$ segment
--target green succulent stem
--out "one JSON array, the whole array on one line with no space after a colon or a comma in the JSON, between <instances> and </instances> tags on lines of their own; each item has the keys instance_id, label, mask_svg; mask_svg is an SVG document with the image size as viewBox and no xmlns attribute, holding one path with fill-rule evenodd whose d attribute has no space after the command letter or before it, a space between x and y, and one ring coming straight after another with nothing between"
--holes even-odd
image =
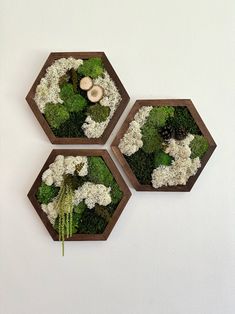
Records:
<instances>
[{"instance_id":1,"label":"green succulent stem","mask_svg":"<svg viewBox=\"0 0 235 314\"><path fill-rule=\"evenodd\" d=\"M73 196L74 192L71 177L72 176L68 175L66 176L65 176L60 190L58 195L57 206L56 204L59 214L59 239L62 243L62 256L64 256L64 244L65 238L69 238L72 234L72 230L73 210Z\"/></svg>"}]
</instances>

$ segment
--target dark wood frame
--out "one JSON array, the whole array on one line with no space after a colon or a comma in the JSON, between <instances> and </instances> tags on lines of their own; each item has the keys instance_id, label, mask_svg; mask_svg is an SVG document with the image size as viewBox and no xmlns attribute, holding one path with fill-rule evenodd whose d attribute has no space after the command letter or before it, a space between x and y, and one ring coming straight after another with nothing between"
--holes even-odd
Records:
<instances>
[{"instance_id":1,"label":"dark wood frame","mask_svg":"<svg viewBox=\"0 0 235 314\"><path fill-rule=\"evenodd\" d=\"M26 98L27 101L35 116L51 142L51 143L56 144L105 144L121 115L125 109L128 103L130 98L127 92L104 52L52 52L49 56L32 86ZM100 138L94 138L90 139L86 137L73 138L61 137L56 137L53 133L48 123L40 111L34 99L35 94L37 85L39 84L41 79L45 74L48 67L56 60L63 57L67 58L69 57L73 57L77 59L86 59L92 57L100 57L104 64L105 68L115 83L118 89L122 99L118 107L110 121L104 132Z\"/></svg>"},{"instance_id":2,"label":"dark wood frame","mask_svg":"<svg viewBox=\"0 0 235 314\"><path fill-rule=\"evenodd\" d=\"M178 192L185 191L187 192L191 190L196 181L212 154L216 147L216 144L203 121L190 99L161 99L157 100L153 99L149 100L145 99L146 100L137 100L133 106L126 119L118 132L111 145L113 151L116 157L130 181L134 188L138 191L171 191ZM167 105L172 106L183 106L187 107L202 133L204 137L208 140L209 146L208 150L204 156L201 160L201 166L197 172L195 176L190 177L186 185L182 185L162 187L157 189L150 185L144 185L140 184L126 160L118 147L120 140L128 129L130 123L141 106L165 106Z\"/></svg>"},{"instance_id":3,"label":"dark wood frame","mask_svg":"<svg viewBox=\"0 0 235 314\"><path fill-rule=\"evenodd\" d=\"M107 226L105 230L102 234L76 234L65 240L68 241L84 241L107 240L113 228L120 216L130 197L131 197L131 193L127 185L123 179L112 159L107 151L103 149L53 149L49 156L36 179L31 188L28 194L28 197L43 223L53 239L53 240L58 241L59 239L58 234L53 227L48 219L47 215L43 211L40 204L37 199L36 196L37 191L42 181L41 177L43 173L55 159L56 156L60 154L66 156L101 156L104 160L112 173L122 192L123 192L123 196L116 209Z\"/></svg>"}]
</instances>

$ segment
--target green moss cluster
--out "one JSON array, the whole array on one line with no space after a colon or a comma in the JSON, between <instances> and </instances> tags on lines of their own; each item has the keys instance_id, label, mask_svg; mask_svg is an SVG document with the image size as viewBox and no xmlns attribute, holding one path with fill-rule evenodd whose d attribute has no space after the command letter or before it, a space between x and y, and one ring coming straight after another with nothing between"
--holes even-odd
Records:
<instances>
[{"instance_id":1,"label":"green moss cluster","mask_svg":"<svg viewBox=\"0 0 235 314\"><path fill-rule=\"evenodd\" d=\"M166 122L169 118L174 116L175 109L173 108L175 107L167 106L161 106L159 107L155 107L151 110L149 115L145 124L154 126L159 128L165 125Z\"/></svg>"},{"instance_id":2,"label":"green moss cluster","mask_svg":"<svg viewBox=\"0 0 235 314\"><path fill-rule=\"evenodd\" d=\"M94 58L90 58L84 61L82 65L78 68L78 73L83 75L84 76L89 76L92 78L96 78L104 73L104 68L103 63L101 58L96 57Z\"/></svg>"},{"instance_id":3,"label":"green moss cluster","mask_svg":"<svg viewBox=\"0 0 235 314\"><path fill-rule=\"evenodd\" d=\"M94 121L99 122L99 123L105 121L108 117L110 113L110 108L107 106L102 106L102 105L98 103L94 105L93 105L88 108L88 113Z\"/></svg>"},{"instance_id":4,"label":"green moss cluster","mask_svg":"<svg viewBox=\"0 0 235 314\"><path fill-rule=\"evenodd\" d=\"M47 120L51 127L56 129L60 127L60 125L69 119L69 114L65 107L63 105L59 104L47 103L45 107L45 112L44 112L46 120Z\"/></svg>"},{"instance_id":5,"label":"green moss cluster","mask_svg":"<svg viewBox=\"0 0 235 314\"><path fill-rule=\"evenodd\" d=\"M111 193L112 202L113 204L117 204L121 199L123 194L115 180L112 174L104 161L102 157L94 156L95 157L92 156L88 158L88 168L89 170L88 175L88 179L92 182L96 184L102 184L106 186L107 187L111 187Z\"/></svg>"},{"instance_id":6,"label":"green moss cluster","mask_svg":"<svg viewBox=\"0 0 235 314\"><path fill-rule=\"evenodd\" d=\"M60 95L61 99L65 102L63 103L64 107L69 111L67 112L81 112L87 105L87 101L84 97L79 94L75 94L74 91L73 85L69 83L67 83L63 85L60 91Z\"/></svg>"},{"instance_id":7,"label":"green moss cluster","mask_svg":"<svg viewBox=\"0 0 235 314\"><path fill-rule=\"evenodd\" d=\"M134 154L130 156L125 156L125 158L134 173L140 184L151 184L151 175L154 168L154 153L147 153L140 149Z\"/></svg>"},{"instance_id":8,"label":"green moss cluster","mask_svg":"<svg viewBox=\"0 0 235 314\"><path fill-rule=\"evenodd\" d=\"M168 166L171 165L172 161L174 160L173 157L172 157L164 152L165 151L159 150L161 151L157 151L154 156L154 164L155 168L156 168L162 165L164 166Z\"/></svg>"},{"instance_id":9,"label":"green moss cluster","mask_svg":"<svg viewBox=\"0 0 235 314\"><path fill-rule=\"evenodd\" d=\"M53 200L58 194L59 192L59 188L54 186L55 185L48 186L43 181L38 189L36 196L39 203L43 204L47 204Z\"/></svg>"},{"instance_id":10,"label":"green moss cluster","mask_svg":"<svg viewBox=\"0 0 235 314\"><path fill-rule=\"evenodd\" d=\"M170 125L174 127L174 129L183 128L188 132L186 133L197 134L201 134L200 130L197 125L192 116L187 108L188 107L180 106L179 107L175 107L175 111L174 116L169 118L167 122L168 125Z\"/></svg>"},{"instance_id":11,"label":"green moss cluster","mask_svg":"<svg viewBox=\"0 0 235 314\"><path fill-rule=\"evenodd\" d=\"M158 132L159 128L163 126L166 122L169 117L173 117L174 113L174 108L169 106L163 106L161 107L155 107L151 110L149 115L141 131L142 133L142 137L143 145L142 149L147 153L152 153L161 149L162 145L162 140Z\"/></svg>"},{"instance_id":12,"label":"green moss cluster","mask_svg":"<svg viewBox=\"0 0 235 314\"><path fill-rule=\"evenodd\" d=\"M207 151L209 146L207 139L204 136L200 135L195 135L194 138L190 144L191 152L191 156L190 156L192 159L197 157L202 158Z\"/></svg>"}]
</instances>

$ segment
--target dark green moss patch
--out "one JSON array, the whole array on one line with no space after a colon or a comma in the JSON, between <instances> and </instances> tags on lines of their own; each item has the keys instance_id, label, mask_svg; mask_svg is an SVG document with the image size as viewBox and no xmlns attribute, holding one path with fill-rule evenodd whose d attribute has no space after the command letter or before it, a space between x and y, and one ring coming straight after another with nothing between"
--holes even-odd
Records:
<instances>
[{"instance_id":1,"label":"dark green moss patch","mask_svg":"<svg viewBox=\"0 0 235 314\"><path fill-rule=\"evenodd\" d=\"M154 166L154 153L148 154L146 153L141 149L137 151L137 152L130 156L125 156L125 158L134 173L140 184L144 184L148 185L151 184L151 174L155 167Z\"/></svg>"},{"instance_id":2,"label":"dark green moss patch","mask_svg":"<svg viewBox=\"0 0 235 314\"><path fill-rule=\"evenodd\" d=\"M74 112L70 113L70 119L60 125L60 127L56 129L52 129L53 132L55 136L60 137L84 137L84 133L82 129L82 126L85 120L86 116L86 115L83 110L82 112Z\"/></svg>"},{"instance_id":3,"label":"dark green moss patch","mask_svg":"<svg viewBox=\"0 0 235 314\"><path fill-rule=\"evenodd\" d=\"M107 221L102 217L95 212L94 208L92 209L86 208L81 217L79 222L78 233L85 234L100 234L104 232L105 228L107 225Z\"/></svg>"},{"instance_id":4,"label":"dark green moss patch","mask_svg":"<svg viewBox=\"0 0 235 314\"><path fill-rule=\"evenodd\" d=\"M201 134L200 130L189 111L186 107L182 106L183 107L175 107L175 110L174 117L170 117L167 121L167 125L171 125L174 129L183 128L189 133L194 134Z\"/></svg>"}]
</instances>

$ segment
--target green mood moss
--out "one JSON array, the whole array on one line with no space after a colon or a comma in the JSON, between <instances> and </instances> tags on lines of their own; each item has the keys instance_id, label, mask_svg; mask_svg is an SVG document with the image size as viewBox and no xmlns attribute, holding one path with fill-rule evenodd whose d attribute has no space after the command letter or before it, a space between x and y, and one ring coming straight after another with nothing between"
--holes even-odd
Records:
<instances>
[{"instance_id":1,"label":"green mood moss","mask_svg":"<svg viewBox=\"0 0 235 314\"><path fill-rule=\"evenodd\" d=\"M88 159L89 170L88 177L90 181L96 184L102 184L106 186L107 187L111 187L111 193L112 203L115 204L119 203L121 199L123 194L109 169L105 163L102 157L91 156Z\"/></svg>"},{"instance_id":2,"label":"green mood moss","mask_svg":"<svg viewBox=\"0 0 235 314\"><path fill-rule=\"evenodd\" d=\"M183 106L179 106L181 107L175 107L175 112L174 117L169 118L167 122L167 124L171 125L175 128L174 129L180 128L184 128L188 133L195 134L201 134L200 130L197 125L187 108Z\"/></svg>"},{"instance_id":3,"label":"green mood moss","mask_svg":"<svg viewBox=\"0 0 235 314\"><path fill-rule=\"evenodd\" d=\"M191 143L190 142L191 154L190 158L195 158L197 157L202 158L207 151L209 146L207 139L204 136L200 135L195 135L195 136Z\"/></svg>"},{"instance_id":4,"label":"green mood moss","mask_svg":"<svg viewBox=\"0 0 235 314\"><path fill-rule=\"evenodd\" d=\"M92 58L85 60L81 66L79 66L78 71L78 73L83 75L84 76L89 76L93 78L96 78L104 73L104 68L103 63L101 58L99 58L95 57L97 58Z\"/></svg>"},{"instance_id":5,"label":"green mood moss","mask_svg":"<svg viewBox=\"0 0 235 314\"><path fill-rule=\"evenodd\" d=\"M45 109L45 117L47 121L50 125L51 127L56 129L63 123L69 119L69 114L65 107L63 105L59 104L47 103Z\"/></svg>"},{"instance_id":6,"label":"green mood moss","mask_svg":"<svg viewBox=\"0 0 235 314\"><path fill-rule=\"evenodd\" d=\"M98 104L93 105L88 108L88 113L94 121L99 122L99 123L105 121L108 117L110 113L110 108L107 106L103 106L97 103Z\"/></svg>"},{"instance_id":7,"label":"green mood moss","mask_svg":"<svg viewBox=\"0 0 235 314\"><path fill-rule=\"evenodd\" d=\"M149 115L143 127L142 128L142 137L143 145L142 149L147 153L151 153L160 149L161 149L162 140L158 132L158 129L164 125L169 117L173 117L174 113L174 108L169 106L164 106L160 107L155 107L151 110Z\"/></svg>"},{"instance_id":8,"label":"green mood moss","mask_svg":"<svg viewBox=\"0 0 235 314\"><path fill-rule=\"evenodd\" d=\"M173 158L169 155L164 152L165 151L159 150L161 151L156 152L154 156L154 165L156 168L160 166L160 165L167 166L171 165L171 164L173 160Z\"/></svg>"},{"instance_id":9,"label":"green mood moss","mask_svg":"<svg viewBox=\"0 0 235 314\"><path fill-rule=\"evenodd\" d=\"M59 188L54 186L54 185L49 186L42 182L40 187L38 189L36 196L39 203L43 204L47 204L53 200L53 198L57 196L59 191Z\"/></svg>"},{"instance_id":10,"label":"green mood moss","mask_svg":"<svg viewBox=\"0 0 235 314\"><path fill-rule=\"evenodd\" d=\"M140 184L147 184L147 185L151 184L151 175L154 168L154 154L152 153L150 154L146 153L141 149L137 151L137 152L130 156L125 156L125 158L133 171Z\"/></svg>"},{"instance_id":11,"label":"green mood moss","mask_svg":"<svg viewBox=\"0 0 235 314\"><path fill-rule=\"evenodd\" d=\"M79 94L75 94L73 85L69 83L66 83L61 87L60 94L61 99L64 101L64 105L66 109L70 112L79 112L83 110L87 105L87 101L84 97Z\"/></svg>"}]
</instances>

